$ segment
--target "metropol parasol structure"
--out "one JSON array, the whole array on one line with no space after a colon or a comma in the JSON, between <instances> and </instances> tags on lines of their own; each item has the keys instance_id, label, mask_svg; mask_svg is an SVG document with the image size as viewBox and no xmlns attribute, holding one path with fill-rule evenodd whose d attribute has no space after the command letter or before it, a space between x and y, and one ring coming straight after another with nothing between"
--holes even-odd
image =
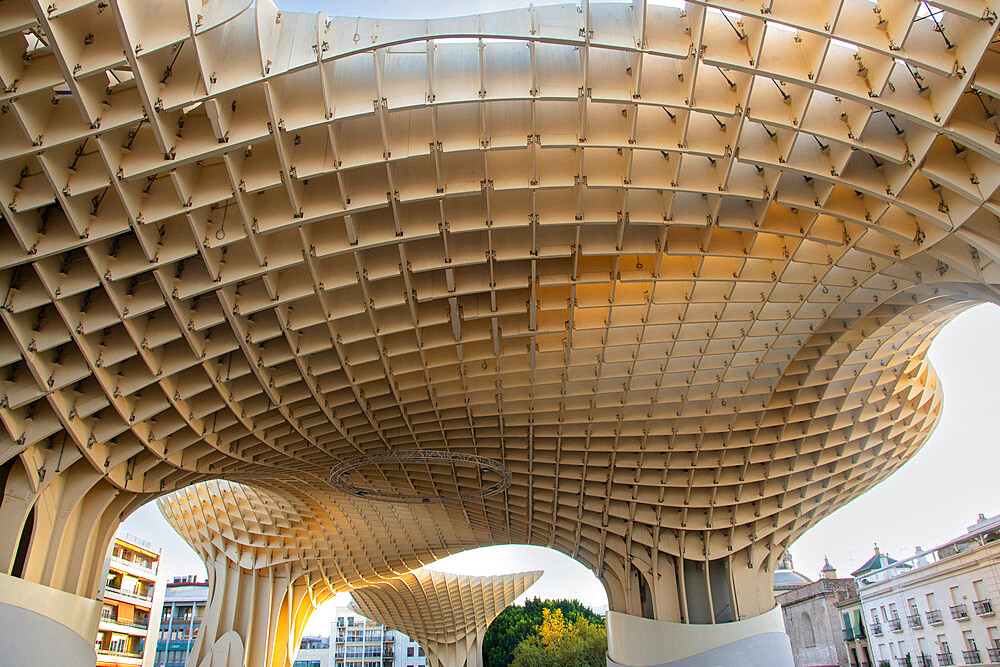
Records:
<instances>
[{"instance_id":1,"label":"metropol parasol structure","mask_svg":"<svg viewBox=\"0 0 1000 667\"><path fill-rule=\"evenodd\" d=\"M133 510L157 497L214 544L212 595L236 596L217 627L235 632L202 665L287 665L273 637L298 638L279 591L308 576L308 594L322 596L394 579L446 555L485 544L535 544L557 549L591 568L609 593L609 665L719 664L736 654L760 664L792 664L771 589L773 565L790 543L821 518L886 478L922 446L940 416L941 392L925 354L936 331L971 304L999 301L1000 77L996 1L726 0L662 6L644 2L541 6L447 19L389 20L280 12L270 0L1 0L0 11L0 507L0 650L28 665L35 636L61 665L92 662L104 555L114 530Z\"/></svg>"}]
</instances>

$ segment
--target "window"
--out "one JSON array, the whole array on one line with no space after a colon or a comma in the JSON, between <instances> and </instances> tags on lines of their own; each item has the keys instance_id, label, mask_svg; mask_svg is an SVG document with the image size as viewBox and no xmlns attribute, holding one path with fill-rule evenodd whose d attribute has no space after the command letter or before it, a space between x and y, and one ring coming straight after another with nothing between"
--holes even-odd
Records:
<instances>
[{"instance_id":1,"label":"window","mask_svg":"<svg viewBox=\"0 0 1000 667\"><path fill-rule=\"evenodd\" d=\"M953 605L959 605L962 601L962 597L959 585L950 588L950 593Z\"/></svg>"},{"instance_id":2,"label":"window","mask_svg":"<svg viewBox=\"0 0 1000 667\"><path fill-rule=\"evenodd\" d=\"M802 634L805 647L812 647L816 646L815 631L809 614L804 612L801 618Z\"/></svg>"},{"instance_id":3,"label":"window","mask_svg":"<svg viewBox=\"0 0 1000 667\"><path fill-rule=\"evenodd\" d=\"M973 586L976 600L983 600L988 598L984 584L984 580L981 579L973 581Z\"/></svg>"},{"instance_id":4,"label":"window","mask_svg":"<svg viewBox=\"0 0 1000 667\"><path fill-rule=\"evenodd\" d=\"M424 651L422 647L421 647L417 650L419 650L419 655L420 657L424 657Z\"/></svg>"},{"instance_id":5,"label":"window","mask_svg":"<svg viewBox=\"0 0 1000 667\"><path fill-rule=\"evenodd\" d=\"M414 647L410 645L407 649L407 657L414 657Z\"/></svg>"}]
</instances>

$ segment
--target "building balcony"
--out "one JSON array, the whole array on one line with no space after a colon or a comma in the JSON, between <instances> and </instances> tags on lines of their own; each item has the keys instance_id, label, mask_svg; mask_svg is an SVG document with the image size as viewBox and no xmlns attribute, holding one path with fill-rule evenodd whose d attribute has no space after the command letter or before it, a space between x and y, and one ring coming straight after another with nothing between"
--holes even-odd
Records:
<instances>
[{"instance_id":1,"label":"building balcony","mask_svg":"<svg viewBox=\"0 0 1000 667\"><path fill-rule=\"evenodd\" d=\"M942 667L946 667L954 665L954 659L952 654L950 652L946 653L938 653L938 662Z\"/></svg>"},{"instance_id":2,"label":"building balcony","mask_svg":"<svg viewBox=\"0 0 1000 667\"><path fill-rule=\"evenodd\" d=\"M110 558L111 567L119 571L128 571L128 573L137 573L144 578L151 580L155 580L157 568L154 566L148 566L140 561L135 561L126 559L112 555Z\"/></svg>"},{"instance_id":3,"label":"building balcony","mask_svg":"<svg viewBox=\"0 0 1000 667\"><path fill-rule=\"evenodd\" d=\"M888 624L890 628L893 632L902 632L902 624L900 618L892 618L894 619L889 619Z\"/></svg>"},{"instance_id":4,"label":"building balcony","mask_svg":"<svg viewBox=\"0 0 1000 667\"><path fill-rule=\"evenodd\" d=\"M125 591L115 586L107 585L106 588L106 592L132 599L140 600L144 602L148 602L152 600L152 593L144 594L133 591Z\"/></svg>"},{"instance_id":5,"label":"building balcony","mask_svg":"<svg viewBox=\"0 0 1000 667\"><path fill-rule=\"evenodd\" d=\"M974 649L970 650L963 650L963 657L966 664L982 664L982 660L980 652L978 649Z\"/></svg>"},{"instance_id":6,"label":"building balcony","mask_svg":"<svg viewBox=\"0 0 1000 667\"><path fill-rule=\"evenodd\" d=\"M106 625L119 626L144 632L148 629L148 621L130 621L102 616L100 620L101 625Z\"/></svg>"},{"instance_id":7,"label":"building balcony","mask_svg":"<svg viewBox=\"0 0 1000 667\"><path fill-rule=\"evenodd\" d=\"M907 616L908 624L910 628L922 628L923 624L921 616L919 613L915 613Z\"/></svg>"},{"instance_id":8,"label":"building balcony","mask_svg":"<svg viewBox=\"0 0 1000 667\"><path fill-rule=\"evenodd\" d=\"M1000 647L996 647L992 648L987 648L988 656L991 663L1000 663Z\"/></svg>"},{"instance_id":9,"label":"building balcony","mask_svg":"<svg viewBox=\"0 0 1000 667\"><path fill-rule=\"evenodd\" d=\"M919 654L916 658L916 667L934 667L934 663L933 659L930 655L924 654Z\"/></svg>"},{"instance_id":10,"label":"building balcony","mask_svg":"<svg viewBox=\"0 0 1000 667\"><path fill-rule=\"evenodd\" d=\"M882 636L883 632L881 624L872 624L869 629L873 635L878 636Z\"/></svg>"},{"instance_id":11,"label":"building balcony","mask_svg":"<svg viewBox=\"0 0 1000 667\"><path fill-rule=\"evenodd\" d=\"M852 641L856 638L853 629L846 629L842 629L844 637L844 641Z\"/></svg>"},{"instance_id":12,"label":"building balcony","mask_svg":"<svg viewBox=\"0 0 1000 667\"><path fill-rule=\"evenodd\" d=\"M140 665L143 658L143 652L123 651L98 648L97 647L96 652L98 656L107 656L115 658L120 663L123 659L128 664L133 664ZM130 662L132 661L137 661L134 663Z\"/></svg>"},{"instance_id":13,"label":"building balcony","mask_svg":"<svg viewBox=\"0 0 1000 667\"><path fill-rule=\"evenodd\" d=\"M939 625L943 623L942 616L940 610L930 610L926 612L927 621L929 625Z\"/></svg>"},{"instance_id":14,"label":"building balcony","mask_svg":"<svg viewBox=\"0 0 1000 667\"><path fill-rule=\"evenodd\" d=\"M974 601L973 604L974 610L977 615L982 616L992 615L995 613L992 606L990 598L984 598L986 599Z\"/></svg>"},{"instance_id":15,"label":"building balcony","mask_svg":"<svg viewBox=\"0 0 1000 667\"><path fill-rule=\"evenodd\" d=\"M963 604L959 604L950 607L952 618L956 620L964 620L968 619L969 615L968 614L967 605Z\"/></svg>"},{"instance_id":16,"label":"building balcony","mask_svg":"<svg viewBox=\"0 0 1000 667\"><path fill-rule=\"evenodd\" d=\"M898 667L912 667L912 661L908 662L908 657L904 656L894 657L895 662Z\"/></svg>"}]
</instances>

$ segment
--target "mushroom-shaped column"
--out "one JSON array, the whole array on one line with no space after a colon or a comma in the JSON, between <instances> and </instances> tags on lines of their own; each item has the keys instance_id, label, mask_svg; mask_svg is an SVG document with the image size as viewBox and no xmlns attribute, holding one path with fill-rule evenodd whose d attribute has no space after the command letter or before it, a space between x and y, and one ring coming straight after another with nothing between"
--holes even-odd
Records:
<instances>
[{"instance_id":1,"label":"mushroom-shaped column","mask_svg":"<svg viewBox=\"0 0 1000 667\"><path fill-rule=\"evenodd\" d=\"M482 577L453 574L421 569L383 583L352 590L353 606L358 613L404 633L418 641L426 653L428 667L478 667L482 665L482 641L489 624L511 603L538 580L543 572L537 571Z\"/></svg>"},{"instance_id":2,"label":"mushroom-shaped column","mask_svg":"<svg viewBox=\"0 0 1000 667\"><path fill-rule=\"evenodd\" d=\"M316 559L301 551L301 518L290 504L264 491L241 485L224 482L205 482L162 498L159 502L162 513L206 563L209 581L208 607L198 637L187 664L193 667L284 667L291 664L306 622L314 608L338 592L325 577Z\"/></svg>"},{"instance_id":3,"label":"mushroom-shaped column","mask_svg":"<svg viewBox=\"0 0 1000 667\"><path fill-rule=\"evenodd\" d=\"M723 664L791 667L792 657L779 606L775 605L772 589L773 569L784 550L815 521L888 476L918 450L936 425L941 409L941 389L926 357L929 341L945 316L938 311L899 302L888 304L852 328L825 328L811 336L778 382L755 429L730 433L716 468L691 469L693 483L680 521L688 530L666 536L660 531L657 551L636 544L642 533L636 533L625 561L608 558L600 575L609 593L609 667L694 667ZM743 464L728 468L722 461L738 461ZM700 536L695 526L707 528Z\"/></svg>"}]
</instances>

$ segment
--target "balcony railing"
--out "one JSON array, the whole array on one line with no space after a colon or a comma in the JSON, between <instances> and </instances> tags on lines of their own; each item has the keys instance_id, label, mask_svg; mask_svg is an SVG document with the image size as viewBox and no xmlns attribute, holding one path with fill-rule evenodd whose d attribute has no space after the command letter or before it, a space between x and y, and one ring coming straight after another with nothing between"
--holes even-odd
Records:
<instances>
[{"instance_id":1,"label":"balcony railing","mask_svg":"<svg viewBox=\"0 0 1000 667\"><path fill-rule=\"evenodd\" d=\"M943 623L942 616L940 610L930 610L926 612L927 621L929 625L938 625Z\"/></svg>"},{"instance_id":2,"label":"balcony railing","mask_svg":"<svg viewBox=\"0 0 1000 667\"><path fill-rule=\"evenodd\" d=\"M890 629L895 632L900 632L902 629L902 624L900 618L891 618L888 622Z\"/></svg>"},{"instance_id":3,"label":"balcony railing","mask_svg":"<svg viewBox=\"0 0 1000 667\"><path fill-rule=\"evenodd\" d=\"M990 598L984 598L986 599L974 601L973 604L975 613L980 616L992 615L994 612Z\"/></svg>"},{"instance_id":4,"label":"balcony railing","mask_svg":"<svg viewBox=\"0 0 1000 667\"><path fill-rule=\"evenodd\" d=\"M950 607L952 618L958 620L964 620L968 618L967 605L963 604L958 604Z\"/></svg>"},{"instance_id":5,"label":"balcony railing","mask_svg":"<svg viewBox=\"0 0 1000 667\"><path fill-rule=\"evenodd\" d=\"M127 559L117 556L112 555L110 560L129 566L134 567L141 570L155 574L157 569L151 564L147 564L141 561Z\"/></svg>"},{"instance_id":6,"label":"balcony railing","mask_svg":"<svg viewBox=\"0 0 1000 667\"><path fill-rule=\"evenodd\" d=\"M963 650L963 657L965 661L965 664L982 664L982 660L981 655L978 649L972 649L970 650Z\"/></svg>"},{"instance_id":7,"label":"balcony railing","mask_svg":"<svg viewBox=\"0 0 1000 667\"><path fill-rule=\"evenodd\" d=\"M855 639L855 635L852 629L846 629L842 629L844 636L844 641L852 641Z\"/></svg>"},{"instance_id":8,"label":"balcony railing","mask_svg":"<svg viewBox=\"0 0 1000 667\"><path fill-rule=\"evenodd\" d=\"M921 616L918 612L907 616L908 624L910 628L921 628L923 625Z\"/></svg>"},{"instance_id":9,"label":"balcony railing","mask_svg":"<svg viewBox=\"0 0 1000 667\"><path fill-rule=\"evenodd\" d=\"M101 621L134 628L144 630L148 629L148 621L127 621L125 620L102 616Z\"/></svg>"},{"instance_id":10,"label":"balcony railing","mask_svg":"<svg viewBox=\"0 0 1000 667\"><path fill-rule=\"evenodd\" d=\"M883 633L881 624L871 624L870 629L872 634L880 637Z\"/></svg>"},{"instance_id":11,"label":"balcony railing","mask_svg":"<svg viewBox=\"0 0 1000 667\"><path fill-rule=\"evenodd\" d=\"M148 601L152 599L152 594L143 594L133 591L125 591L118 587L110 585L106 585L106 590L111 592L136 598L141 600Z\"/></svg>"},{"instance_id":12,"label":"balcony railing","mask_svg":"<svg viewBox=\"0 0 1000 667\"><path fill-rule=\"evenodd\" d=\"M100 654L113 656L139 659L143 659L143 652L121 651L109 649L97 648L96 651Z\"/></svg>"},{"instance_id":13,"label":"balcony railing","mask_svg":"<svg viewBox=\"0 0 1000 667\"><path fill-rule=\"evenodd\" d=\"M1000 663L1000 647L996 647L994 648L989 648L987 649L990 662L995 663Z\"/></svg>"},{"instance_id":14,"label":"balcony railing","mask_svg":"<svg viewBox=\"0 0 1000 667\"><path fill-rule=\"evenodd\" d=\"M951 653L950 652L946 653L938 653L938 660L940 666L946 667L954 665L954 659Z\"/></svg>"},{"instance_id":15,"label":"balcony railing","mask_svg":"<svg viewBox=\"0 0 1000 667\"><path fill-rule=\"evenodd\" d=\"M895 658L896 663L898 667L912 667L912 659L908 656L900 656Z\"/></svg>"},{"instance_id":16,"label":"balcony railing","mask_svg":"<svg viewBox=\"0 0 1000 667\"><path fill-rule=\"evenodd\" d=\"M916 659L916 667L934 667L933 659L930 655L924 654L919 654Z\"/></svg>"}]
</instances>

